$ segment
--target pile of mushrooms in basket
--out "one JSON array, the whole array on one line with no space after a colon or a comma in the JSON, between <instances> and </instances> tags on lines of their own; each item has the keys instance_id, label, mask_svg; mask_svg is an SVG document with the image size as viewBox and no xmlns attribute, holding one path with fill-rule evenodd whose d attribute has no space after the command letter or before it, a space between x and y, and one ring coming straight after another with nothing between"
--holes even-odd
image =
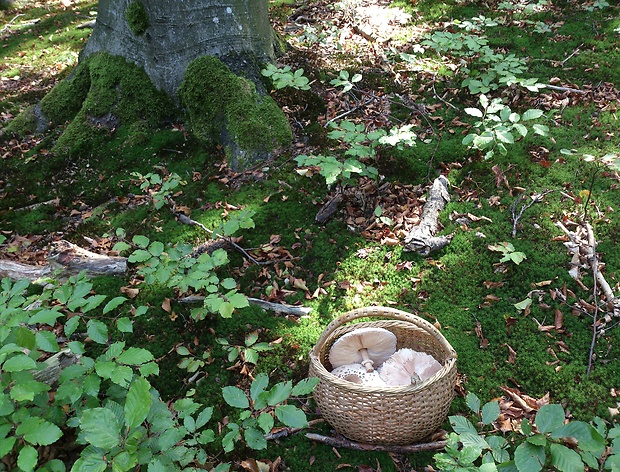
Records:
<instances>
[{"instance_id":1,"label":"pile of mushrooms in basket","mask_svg":"<svg viewBox=\"0 0 620 472\"><path fill-rule=\"evenodd\" d=\"M376 387L397 386L404 386L418 383L429 378L441 369L442 365L429 354L408 348L396 350L397 338L393 333L383 328L374 328L368 327L356 329L345 334L333 343L329 353L329 361L333 369L331 373L341 379L355 383Z\"/></svg>"}]
</instances>

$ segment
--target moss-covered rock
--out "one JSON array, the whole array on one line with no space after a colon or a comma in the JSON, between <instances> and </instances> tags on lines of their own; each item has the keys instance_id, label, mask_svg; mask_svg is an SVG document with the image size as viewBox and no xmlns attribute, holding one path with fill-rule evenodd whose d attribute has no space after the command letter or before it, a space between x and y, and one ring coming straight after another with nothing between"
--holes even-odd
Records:
<instances>
[{"instance_id":1,"label":"moss-covered rock","mask_svg":"<svg viewBox=\"0 0 620 472\"><path fill-rule=\"evenodd\" d=\"M269 95L259 95L253 82L236 75L220 60L213 56L204 56L192 62L188 67L178 94L181 103L186 110L189 127L198 138L208 143L221 142L233 167L243 168L269 156L277 148L289 144L292 139L292 132L282 111Z\"/></svg>"},{"instance_id":2,"label":"moss-covered rock","mask_svg":"<svg viewBox=\"0 0 620 472\"><path fill-rule=\"evenodd\" d=\"M93 147L99 138L104 138L121 126L137 127L141 129L155 129L164 119L172 114L175 108L170 98L163 92L156 89L142 69L120 57L112 56L106 53L96 53L80 63L70 78L57 84L51 92L42 99L40 106L42 114L51 126L58 126L70 122L53 148L53 152L64 155L73 155L87 151Z\"/></svg>"}]
</instances>

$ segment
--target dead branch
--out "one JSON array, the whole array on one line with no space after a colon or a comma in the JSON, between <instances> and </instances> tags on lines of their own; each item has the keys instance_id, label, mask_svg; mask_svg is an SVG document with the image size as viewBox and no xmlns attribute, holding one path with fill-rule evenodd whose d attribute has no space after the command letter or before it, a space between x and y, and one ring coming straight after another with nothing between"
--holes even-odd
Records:
<instances>
[{"instance_id":1,"label":"dead branch","mask_svg":"<svg viewBox=\"0 0 620 472\"><path fill-rule=\"evenodd\" d=\"M453 235L434 237L439 228L438 218L446 203L450 200L449 191L449 184L448 179L441 174L433 183L428 193L427 201L424 205L420 223L411 230L404 240L404 250L415 252L424 256L428 256L432 252L443 248L449 244Z\"/></svg>"},{"instance_id":2,"label":"dead branch","mask_svg":"<svg viewBox=\"0 0 620 472\"><path fill-rule=\"evenodd\" d=\"M294 316L303 316L307 315L312 311L311 307L289 305L280 303L271 302L259 299L248 297L247 299L250 304L254 304L262 308L267 311L272 311L276 313L281 313ZM202 303L205 297L198 295L191 295L177 300L181 303L189 304Z\"/></svg>"},{"instance_id":3,"label":"dead branch","mask_svg":"<svg viewBox=\"0 0 620 472\"><path fill-rule=\"evenodd\" d=\"M518 205L523 199L523 194L519 194L518 198L514 201L511 207L511 218L513 222L512 237L514 238L516 237L517 227L518 223L524 212L528 209L535 203L542 202L543 199L547 194L552 192L554 190L546 190L540 194L536 194L530 195L531 200L527 203L523 203L518 211L517 210Z\"/></svg>"},{"instance_id":4,"label":"dead branch","mask_svg":"<svg viewBox=\"0 0 620 472\"><path fill-rule=\"evenodd\" d=\"M315 218L315 221L320 224L323 224L330 219L337 210L339 206L344 200L344 196L342 190L338 188L334 196L329 199L320 209Z\"/></svg>"},{"instance_id":5,"label":"dead branch","mask_svg":"<svg viewBox=\"0 0 620 472\"><path fill-rule=\"evenodd\" d=\"M351 449L362 451L382 451L401 454L416 453L424 451L441 450L446 446L447 441L436 441L425 443L398 446L378 445L360 443L352 441L342 436L335 438L312 433L306 433L306 438L316 441L321 442L334 447L345 447Z\"/></svg>"},{"instance_id":6,"label":"dead branch","mask_svg":"<svg viewBox=\"0 0 620 472\"><path fill-rule=\"evenodd\" d=\"M123 275L127 270L127 259L122 257L114 257L98 254L79 247L67 241L61 240L52 244L52 249L47 257L48 265L37 266L0 259L0 276L16 280L24 278L34 282L51 275L55 270L59 270L61 277L66 277L86 271L92 275Z\"/></svg>"},{"instance_id":7,"label":"dead branch","mask_svg":"<svg viewBox=\"0 0 620 472\"><path fill-rule=\"evenodd\" d=\"M266 440L273 440L278 439L292 435L311 427L316 424L324 422L326 420L319 418L314 420L308 421L308 426L304 428L295 428L287 427L273 433L269 433L264 436Z\"/></svg>"}]
</instances>

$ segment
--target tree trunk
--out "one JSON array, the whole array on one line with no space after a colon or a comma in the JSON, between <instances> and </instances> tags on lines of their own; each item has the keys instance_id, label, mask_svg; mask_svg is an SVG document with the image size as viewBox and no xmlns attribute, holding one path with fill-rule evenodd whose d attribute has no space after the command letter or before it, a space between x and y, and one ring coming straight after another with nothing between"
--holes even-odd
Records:
<instances>
[{"instance_id":1,"label":"tree trunk","mask_svg":"<svg viewBox=\"0 0 620 472\"><path fill-rule=\"evenodd\" d=\"M51 149L53 154L65 157L82 156L92 151L94 146L124 126L132 134L135 128L147 137L172 119L184 118L186 127L198 140L208 144L221 144L232 168L246 168L273 155L273 151L291 143L292 132L285 116L263 86L260 71L264 64L274 60L274 33L268 20L268 0L99 0L97 20L92 35L81 54L78 66L68 79L60 83L36 106L26 110L20 120L14 120L6 132L23 136L32 131L43 132L50 126L69 124Z\"/></svg>"},{"instance_id":2,"label":"tree trunk","mask_svg":"<svg viewBox=\"0 0 620 472\"><path fill-rule=\"evenodd\" d=\"M229 55L250 55L263 62L273 61L273 46L272 29L269 22L267 0L99 0L97 23L80 58L85 58L96 52L104 51L116 56L121 56L143 68L156 86L171 96L175 96L189 64L197 58L208 55L223 57Z\"/></svg>"}]
</instances>

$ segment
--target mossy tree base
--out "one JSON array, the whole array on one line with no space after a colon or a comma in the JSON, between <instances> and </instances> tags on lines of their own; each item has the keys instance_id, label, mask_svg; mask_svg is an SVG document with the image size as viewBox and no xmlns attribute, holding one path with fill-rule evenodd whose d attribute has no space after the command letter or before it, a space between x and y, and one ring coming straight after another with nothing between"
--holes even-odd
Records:
<instances>
[{"instance_id":1,"label":"mossy tree base","mask_svg":"<svg viewBox=\"0 0 620 472\"><path fill-rule=\"evenodd\" d=\"M194 61L189 65L183 82L179 90L179 98L186 111L188 123L195 136L206 142L218 142L222 144L233 168L245 168L270 156L274 149L289 144L292 138L292 133L285 116L273 99L268 95L258 93L253 82L233 74L225 64L214 56L205 56Z\"/></svg>"}]
</instances>

